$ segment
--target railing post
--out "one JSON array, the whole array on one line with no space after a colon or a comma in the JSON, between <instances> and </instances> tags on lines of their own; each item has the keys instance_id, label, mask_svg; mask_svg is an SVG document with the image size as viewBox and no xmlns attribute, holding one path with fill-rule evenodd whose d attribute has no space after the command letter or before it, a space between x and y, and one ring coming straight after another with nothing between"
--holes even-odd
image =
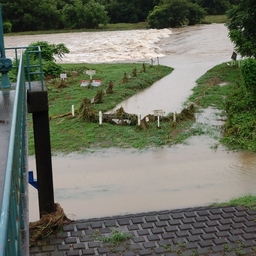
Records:
<instances>
[{"instance_id":1,"label":"railing post","mask_svg":"<svg viewBox=\"0 0 256 256\"><path fill-rule=\"evenodd\" d=\"M12 67L12 63L11 59L7 58L6 58L5 54L4 37L3 31L2 12L2 5L0 2L0 56L0 71L2 74L2 76L0 88L3 89L9 88L12 87L7 74L11 69Z\"/></svg>"},{"instance_id":2,"label":"railing post","mask_svg":"<svg viewBox=\"0 0 256 256\"><path fill-rule=\"evenodd\" d=\"M53 186L52 167L51 153L50 136L49 120L48 107L48 95L46 90L43 91L39 90L33 90L28 92L28 112L32 113L33 119L34 138L36 163L38 188L39 206L40 218L44 215L55 211Z\"/></svg>"}]
</instances>

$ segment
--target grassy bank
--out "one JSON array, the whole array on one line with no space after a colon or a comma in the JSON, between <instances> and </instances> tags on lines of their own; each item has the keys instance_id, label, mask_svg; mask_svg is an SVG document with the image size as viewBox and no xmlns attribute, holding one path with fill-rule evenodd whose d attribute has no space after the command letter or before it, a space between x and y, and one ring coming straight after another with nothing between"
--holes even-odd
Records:
<instances>
[{"instance_id":1,"label":"grassy bank","mask_svg":"<svg viewBox=\"0 0 256 256\"><path fill-rule=\"evenodd\" d=\"M101 27L101 26L97 29L69 29L57 30L37 31L30 31L14 33L5 33L6 36L26 35L45 34L65 33L76 32L88 32L105 31L126 30L134 30L147 29L148 27L147 22L141 22L137 23L123 23L109 24L105 27ZM227 21L227 16L225 15L206 15L204 19L202 23L202 24L221 23L226 23Z\"/></svg>"},{"instance_id":2,"label":"grassy bank","mask_svg":"<svg viewBox=\"0 0 256 256\"><path fill-rule=\"evenodd\" d=\"M238 61L235 66L227 65L230 63L225 63L217 66L210 70L197 81L198 85L194 88L193 93L188 100L194 102L204 108L211 106L223 111L223 119L225 119L225 124L222 130L222 136L219 141L232 150L247 150L256 152L256 120L255 122L256 110L255 101L250 93L247 92L243 84L243 80L241 72L241 68L238 67Z\"/></svg>"},{"instance_id":3,"label":"grassy bank","mask_svg":"<svg viewBox=\"0 0 256 256\"><path fill-rule=\"evenodd\" d=\"M63 65L68 76L63 85L59 79L52 79L47 81L49 96L49 107L52 148L53 153L62 152L86 151L101 148L113 147L142 149L182 143L188 138L192 136L205 134L218 139L230 149L240 149L256 151L255 138L256 138L255 109L247 109L248 95L243 91L241 69L237 66L231 66L226 63L215 66L198 79L190 97L184 105L188 107L192 102L198 111L202 111L205 108L211 107L222 111L222 119L226 121L221 133L222 137L216 136L217 127L198 123L194 124L195 120L191 114L177 113L177 123L173 124L173 113L168 114L161 122L161 130L157 126L155 117L143 126L131 125L116 125L104 122L102 127L98 125L98 111L104 112L112 109L119 103L151 85L164 76L171 73L172 69L161 65L151 66L146 63L146 71L142 73L142 63L132 63L128 64L93 64ZM96 118L90 122L78 111L84 98L91 100L97 95L98 91L103 91L103 102L98 104L90 104L90 110ZM84 74L86 69L93 69L97 71L93 78L102 80L102 86L89 88L80 86L80 82L89 76ZM33 131L29 129L29 152L33 155ZM71 105L75 105L76 113L76 118L71 118ZM113 84L113 93L106 93L111 80ZM137 71L137 77L131 76L135 67ZM124 83L124 73L129 77Z\"/></svg>"},{"instance_id":4,"label":"grassy bank","mask_svg":"<svg viewBox=\"0 0 256 256\"><path fill-rule=\"evenodd\" d=\"M205 17L202 23L204 24L219 23L226 23L228 20L226 15L209 15L205 16Z\"/></svg>"}]
</instances>

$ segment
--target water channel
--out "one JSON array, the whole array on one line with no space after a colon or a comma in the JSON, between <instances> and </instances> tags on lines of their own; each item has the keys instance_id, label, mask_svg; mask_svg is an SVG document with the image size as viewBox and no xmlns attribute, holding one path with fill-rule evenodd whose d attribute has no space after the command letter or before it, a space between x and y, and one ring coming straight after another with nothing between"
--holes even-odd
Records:
<instances>
[{"instance_id":1,"label":"water channel","mask_svg":"<svg viewBox=\"0 0 256 256\"><path fill-rule=\"evenodd\" d=\"M256 195L256 154L245 152L229 152L223 146L213 147L217 142L207 136L191 137L184 145L178 145L171 147L156 148L143 151L114 149L100 150L93 153L81 154L57 155L52 158L54 178L55 201L61 204L69 218L78 219L160 210L207 205L213 202L219 202L250 193ZM49 35L6 37L5 41L6 47L17 46L25 46L32 42L43 40L52 43L64 43L72 52L62 60L69 63L78 62L145 61L159 57L160 64L171 66L174 70L171 74L158 81L154 85L117 106L122 105L127 113L138 113L145 115L156 109L162 109L167 113L181 110L184 102L190 94L196 80L210 68L220 63L230 61L230 57L233 51L233 47L227 36L228 32L225 26L221 24L213 24L170 30L161 30L76 33ZM31 185L29 189L30 211L30 222L38 219L37 191ZM210 109L197 118L198 122L221 125L217 119L217 115ZM29 169L35 171L34 156L29 156Z\"/></svg>"}]
</instances>

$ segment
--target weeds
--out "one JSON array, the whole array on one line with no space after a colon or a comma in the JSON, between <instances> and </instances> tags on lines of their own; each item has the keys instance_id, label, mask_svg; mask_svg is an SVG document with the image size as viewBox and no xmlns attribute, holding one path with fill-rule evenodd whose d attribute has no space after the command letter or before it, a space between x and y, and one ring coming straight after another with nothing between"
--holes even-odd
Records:
<instances>
[{"instance_id":1,"label":"weeds","mask_svg":"<svg viewBox=\"0 0 256 256\"><path fill-rule=\"evenodd\" d=\"M130 234L121 232L116 230L114 230L111 234L110 236L101 236L100 239L103 243L107 243L109 247L110 246L118 246L123 242L128 241L132 236Z\"/></svg>"},{"instance_id":2,"label":"weeds","mask_svg":"<svg viewBox=\"0 0 256 256\"><path fill-rule=\"evenodd\" d=\"M172 252L173 251L171 246L166 244L164 244L160 246L163 247L166 251L167 252Z\"/></svg>"},{"instance_id":3,"label":"weeds","mask_svg":"<svg viewBox=\"0 0 256 256\"><path fill-rule=\"evenodd\" d=\"M225 251L230 252L232 250L229 244L224 244L223 246Z\"/></svg>"}]
</instances>

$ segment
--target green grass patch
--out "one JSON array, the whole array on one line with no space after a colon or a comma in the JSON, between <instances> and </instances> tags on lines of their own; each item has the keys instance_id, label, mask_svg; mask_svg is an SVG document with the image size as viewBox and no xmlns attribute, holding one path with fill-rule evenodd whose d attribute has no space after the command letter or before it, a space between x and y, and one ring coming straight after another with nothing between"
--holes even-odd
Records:
<instances>
[{"instance_id":1,"label":"green grass patch","mask_svg":"<svg viewBox=\"0 0 256 256\"><path fill-rule=\"evenodd\" d=\"M228 19L226 15L206 15L202 23L204 24L219 23L225 23L229 20Z\"/></svg>"},{"instance_id":2,"label":"green grass patch","mask_svg":"<svg viewBox=\"0 0 256 256\"><path fill-rule=\"evenodd\" d=\"M115 230L108 236L100 237L100 241L101 241L109 246L118 246L122 243L129 240L132 236L130 234L126 233L116 230Z\"/></svg>"},{"instance_id":3,"label":"green grass patch","mask_svg":"<svg viewBox=\"0 0 256 256\"><path fill-rule=\"evenodd\" d=\"M223 63L214 67L208 71L201 77L196 81L197 85L192 90L193 92L191 96L189 97L188 102L193 102L203 108L212 107L223 110L225 109L225 99L230 93L237 82L242 80L240 69L237 67L231 67L225 63Z\"/></svg>"},{"instance_id":4,"label":"green grass patch","mask_svg":"<svg viewBox=\"0 0 256 256\"><path fill-rule=\"evenodd\" d=\"M146 70L144 72L142 63L133 63L119 64L68 64L62 65L67 74L67 78L63 84L59 78L55 79L46 80L46 84L48 89L51 141L52 153L63 152L67 153L76 151L83 152L95 148L106 148L110 147L133 148L141 149L151 146L159 146L168 144L168 133L170 130L170 123L163 123L161 129L157 128L157 122L148 125L148 128L144 130L134 126L122 126L104 123L102 127L96 122L87 122L80 117L77 113L83 98L93 99L99 90L104 91L103 103L90 105L93 113L98 114L99 111L105 112L112 109L119 103L150 86L156 81L171 73L173 69L169 67L160 65L153 66L145 64ZM103 84L99 87L80 87L81 81L90 78L84 72L89 69L97 71L93 78L95 80L101 80ZM34 155L34 148L32 124L31 116L29 118L29 153ZM113 84L113 93L109 94L105 93L111 80ZM71 118L71 105L75 105L76 113L76 118ZM127 81L123 82L124 72L129 77ZM132 71L136 68L138 76L134 77Z\"/></svg>"},{"instance_id":5,"label":"green grass patch","mask_svg":"<svg viewBox=\"0 0 256 256\"><path fill-rule=\"evenodd\" d=\"M218 206L223 207L230 206L234 207L239 206L243 206L253 210L256 210L256 196L254 196L250 194L243 196L234 198L227 202L219 203L213 203L212 206Z\"/></svg>"},{"instance_id":6,"label":"green grass patch","mask_svg":"<svg viewBox=\"0 0 256 256\"><path fill-rule=\"evenodd\" d=\"M224 111L226 120L222 130L222 135L220 142L227 146L230 150L247 150L256 152L256 123L255 119L256 113L256 102L250 93L248 93L244 85L241 69L236 61L236 66L231 66L230 63L223 63L214 67L208 71L201 77L197 81L197 86L193 87L193 92L186 103L194 102L200 108L212 107Z\"/></svg>"}]
</instances>

